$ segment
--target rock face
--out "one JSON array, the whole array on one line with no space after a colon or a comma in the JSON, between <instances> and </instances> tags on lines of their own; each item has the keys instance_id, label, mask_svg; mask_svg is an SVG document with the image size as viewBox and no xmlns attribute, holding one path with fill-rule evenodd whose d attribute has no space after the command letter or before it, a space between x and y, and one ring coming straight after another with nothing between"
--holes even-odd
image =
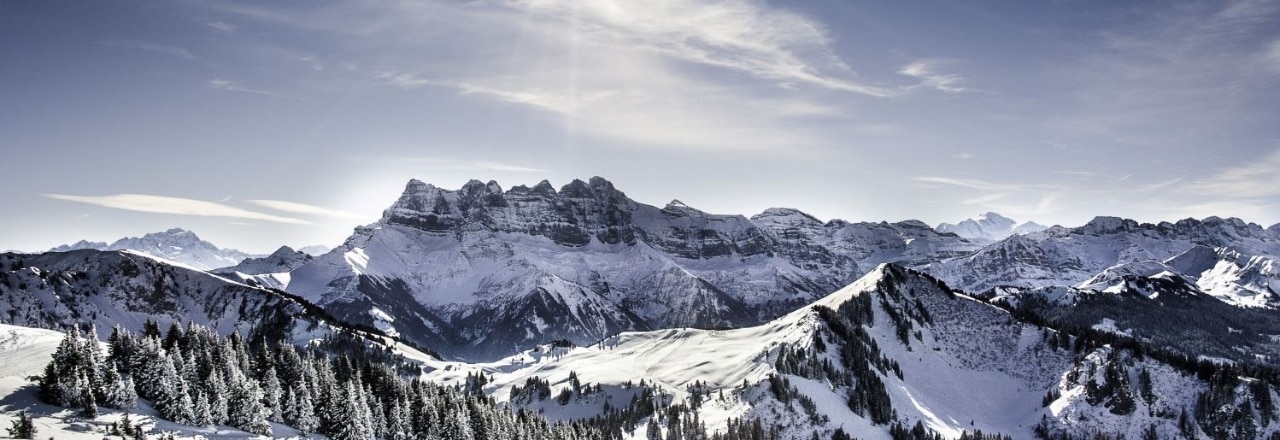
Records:
<instances>
[{"instance_id":1,"label":"rock face","mask_svg":"<svg viewBox=\"0 0 1280 440\"><path fill-rule=\"evenodd\" d=\"M1275 233L1235 219L1182 220L1176 223L1145 224L1113 217L1099 217L1078 228L1059 227L1013 235L1014 222L992 213L976 224L1013 234L988 245L950 232L940 232L919 221L853 223L839 220L824 222L795 209L772 208L754 216L709 214L675 200L661 208L637 202L599 177L554 188L548 181L505 189L496 182L472 181L453 191L412 179L379 221L357 229L343 245L286 273L251 277L261 285L284 288L322 306L341 319L377 327L459 358L489 360L509 355L536 344L565 339L577 344L590 344L619 331L691 327L710 328L741 327L764 322L830 293L883 262L921 269L966 292L980 293L997 286L1041 287L1053 286L1103 290L1129 277L1152 277L1171 267L1170 272L1211 295L1239 305L1270 306L1276 296L1272 259L1280 249Z\"/></svg>"},{"instance_id":2,"label":"rock face","mask_svg":"<svg viewBox=\"0 0 1280 440\"><path fill-rule=\"evenodd\" d=\"M109 244L102 242L90 242L82 240L74 244L58 246L49 251L62 252L80 249L107 250L132 250L186 265L201 270L209 270L236 265L246 258L261 256L246 253L233 249L222 249L211 243L201 239L193 232L178 228L174 228L166 231L146 234L141 237L126 237Z\"/></svg>"},{"instance_id":3,"label":"rock face","mask_svg":"<svg viewBox=\"0 0 1280 440\"><path fill-rule=\"evenodd\" d=\"M797 210L774 208L753 217L709 214L675 201L661 208L633 201L606 180L598 177L585 181L576 180L556 190L549 182L504 189L495 182L471 181L458 190L446 190L413 179L379 222L360 228L342 246L292 271L286 289L315 301L340 317L394 331L453 356L489 360L556 338L587 344L621 330L681 327L737 327L763 322L838 289L881 261L927 260L937 255L963 255L977 246L951 234L939 234L920 222L878 223L822 222Z\"/></svg>"}]
</instances>

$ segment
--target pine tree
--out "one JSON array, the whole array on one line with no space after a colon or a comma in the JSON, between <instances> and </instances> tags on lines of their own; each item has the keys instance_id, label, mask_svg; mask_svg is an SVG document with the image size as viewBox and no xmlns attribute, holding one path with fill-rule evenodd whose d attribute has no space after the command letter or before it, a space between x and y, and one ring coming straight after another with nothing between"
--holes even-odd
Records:
<instances>
[{"instance_id":1,"label":"pine tree","mask_svg":"<svg viewBox=\"0 0 1280 440\"><path fill-rule=\"evenodd\" d=\"M72 326L71 330L66 333L53 354L51 362L46 367L44 374L39 381L41 386L40 397L48 403L65 407L82 406L83 389L87 386L83 372L87 361L84 357L85 352L81 347L80 335L78 326Z\"/></svg>"},{"instance_id":2,"label":"pine tree","mask_svg":"<svg viewBox=\"0 0 1280 440\"><path fill-rule=\"evenodd\" d=\"M174 364L175 352L170 355L161 355L158 360L159 370L157 376L157 395L154 400L156 409L162 418L181 424L193 424L193 413L192 402L188 393L188 388L186 382L178 373Z\"/></svg>"},{"instance_id":3,"label":"pine tree","mask_svg":"<svg viewBox=\"0 0 1280 440\"><path fill-rule=\"evenodd\" d=\"M268 410L262 404L262 391L254 381L239 377L232 380L231 395L228 401L228 424L248 432L263 435L271 435L270 425L267 421Z\"/></svg>"},{"instance_id":4,"label":"pine tree","mask_svg":"<svg viewBox=\"0 0 1280 440\"><path fill-rule=\"evenodd\" d=\"M210 407L207 396L203 389L198 389L195 397L193 401L193 416L192 425L200 427L213 426L213 419L210 412Z\"/></svg>"},{"instance_id":5,"label":"pine tree","mask_svg":"<svg viewBox=\"0 0 1280 440\"><path fill-rule=\"evenodd\" d=\"M289 401L291 404L292 419L287 420L293 427L305 433L314 432L319 426L319 422L314 411L314 406L309 392L305 385L294 388L290 394Z\"/></svg>"},{"instance_id":6,"label":"pine tree","mask_svg":"<svg viewBox=\"0 0 1280 440\"><path fill-rule=\"evenodd\" d=\"M215 369L207 379L205 386L205 390L208 396L210 419L213 424L223 424L227 423L228 413L228 406L227 397L229 393L221 372Z\"/></svg>"},{"instance_id":7,"label":"pine tree","mask_svg":"<svg viewBox=\"0 0 1280 440\"><path fill-rule=\"evenodd\" d=\"M15 419L11 421L11 427L6 429L9 436L16 439L33 439L37 431L33 421L33 417L25 410L20 410Z\"/></svg>"},{"instance_id":8,"label":"pine tree","mask_svg":"<svg viewBox=\"0 0 1280 440\"><path fill-rule=\"evenodd\" d=\"M656 416L649 419L646 429L646 440L663 440L660 425L656 422Z\"/></svg>"},{"instance_id":9,"label":"pine tree","mask_svg":"<svg viewBox=\"0 0 1280 440\"><path fill-rule=\"evenodd\" d=\"M97 406L97 402L93 390L89 387L85 386L80 388L80 395L77 400L81 408L81 415L87 418L92 419L99 417L99 412ZM88 381L82 372L80 382L84 383Z\"/></svg>"},{"instance_id":10,"label":"pine tree","mask_svg":"<svg viewBox=\"0 0 1280 440\"><path fill-rule=\"evenodd\" d=\"M128 378L123 377L112 362L108 362L104 367L105 370L104 381L105 390L102 402L103 406L115 409L131 409L136 407L137 396L132 381Z\"/></svg>"},{"instance_id":11,"label":"pine tree","mask_svg":"<svg viewBox=\"0 0 1280 440\"><path fill-rule=\"evenodd\" d=\"M264 377L262 381L263 402L268 412L268 420L279 423L284 421L282 411L282 396L283 392L274 367L267 367L264 373Z\"/></svg>"},{"instance_id":12,"label":"pine tree","mask_svg":"<svg viewBox=\"0 0 1280 440\"><path fill-rule=\"evenodd\" d=\"M137 393L140 398L155 400L165 391L163 387L167 386L163 364L160 359L164 357L160 349L158 338L145 338L138 344L130 359L130 368L134 380L137 386Z\"/></svg>"},{"instance_id":13,"label":"pine tree","mask_svg":"<svg viewBox=\"0 0 1280 440\"><path fill-rule=\"evenodd\" d=\"M363 400L359 398L360 394L356 389L354 383L348 382L342 400L342 411L343 415L337 424L337 428L330 437L334 440L364 440L374 437L367 424L367 407L362 404ZM458 439L462 437L449 437Z\"/></svg>"}]
</instances>

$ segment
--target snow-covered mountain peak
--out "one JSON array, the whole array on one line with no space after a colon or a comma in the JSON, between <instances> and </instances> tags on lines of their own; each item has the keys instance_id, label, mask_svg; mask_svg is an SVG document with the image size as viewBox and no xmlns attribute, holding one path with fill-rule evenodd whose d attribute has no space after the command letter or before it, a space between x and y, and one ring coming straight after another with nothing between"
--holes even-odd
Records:
<instances>
[{"instance_id":1,"label":"snow-covered mountain peak","mask_svg":"<svg viewBox=\"0 0 1280 440\"><path fill-rule=\"evenodd\" d=\"M682 216L702 216L707 215L707 213L696 208L692 207L677 199L674 199L661 209L665 212Z\"/></svg>"},{"instance_id":2,"label":"snow-covered mountain peak","mask_svg":"<svg viewBox=\"0 0 1280 440\"><path fill-rule=\"evenodd\" d=\"M777 228L821 228L825 225L820 220L806 213L796 209L788 208L775 207L766 209L762 212L751 217L751 221L768 229Z\"/></svg>"},{"instance_id":3,"label":"snow-covered mountain peak","mask_svg":"<svg viewBox=\"0 0 1280 440\"><path fill-rule=\"evenodd\" d=\"M979 215L975 218L979 224L988 225L998 227L1010 227L1014 225L1015 221L998 213L992 212L986 212Z\"/></svg>"},{"instance_id":4,"label":"snow-covered mountain peak","mask_svg":"<svg viewBox=\"0 0 1280 440\"><path fill-rule=\"evenodd\" d=\"M165 231L145 234L141 237L124 237L110 244L89 242L82 240L72 245L65 245L53 248L52 252L62 252L79 249L110 250L130 250L188 266L201 270L210 270L237 264L246 258L260 256L242 252L234 249L223 249L202 239L194 232L180 228L172 228Z\"/></svg>"},{"instance_id":5,"label":"snow-covered mountain peak","mask_svg":"<svg viewBox=\"0 0 1280 440\"><path fill-rule=\"evenodd\" d=\"M953 233L961 237L978 242L987 243L997 241L1012 235L1022 234L1044 230L1043 226L1030 222L1020 224L1014 220L994 212L986 212L975 217L964 220L956 224L942 223L937 226L936 230L941 233Z\"/></svg>"},{"instance_id":6,"label":"snow-covered mountain peak","mask_svg":"<svg viewBox=\"0 0 1280 440\"><path fill-rule=\"evenodd\" d=\"M71 244L66 244L55 247L49 250L51 252L64 252L83 249L105 249L110 245L105 242L91 242L83 239Z\"/></svg>"}]
</instances>

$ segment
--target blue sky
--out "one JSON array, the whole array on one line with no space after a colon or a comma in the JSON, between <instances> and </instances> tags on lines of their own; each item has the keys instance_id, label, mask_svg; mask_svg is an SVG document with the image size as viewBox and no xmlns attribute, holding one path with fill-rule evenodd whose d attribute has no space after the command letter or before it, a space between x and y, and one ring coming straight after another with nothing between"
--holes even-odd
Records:
<instances>
[{"instance_id":1,"label":"blue sky","mask_svg":"<svg viewBox=\"0 0 1280 440\"><path fill-rule=\"evenodd\" d=\"M751 215L771 206L792 206L824 219L955 221L987 211L1048 224L1078 225L1098 214L1152 221L1231 215L1269 226L1280 218L1280 2L942 1L703 1L681 0L340 1L225 2L116 0L82 1L0 2L0 182L6 189L0 249L38 250L84 238L103 241L175 227L185 227L220 245L264 253L280 245L338 244L355 225L374 221L412 177L452 189L473 178L509 186L603 175L640 202L661 205L674 198L708 212Z\"/></svg>"}]
</instances>

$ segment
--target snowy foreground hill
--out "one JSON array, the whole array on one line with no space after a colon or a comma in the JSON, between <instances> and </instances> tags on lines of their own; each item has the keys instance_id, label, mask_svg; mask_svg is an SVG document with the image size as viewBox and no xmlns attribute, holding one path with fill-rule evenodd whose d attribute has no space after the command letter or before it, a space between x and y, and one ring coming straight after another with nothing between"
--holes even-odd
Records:
<instances>
[{"instance_id":1,"label":"snowy foreground hill","mask_svg":"<svg viewBox=\"0 0 1280 440\"><path fill-rule=\"evenodd\" d=\"M759 326L732 330L673 329L647 332L626 332L585 347L544 346L488 364L429 362L428 378L446 383L475 383L475 377L485 377L483 389L501 401L564 420L603 415L614 409L649 405L643 396L662 405L682 405L710 430L725 429L735 420L759 418L777 426L784 438L830 437L838 429L859 438L891 438L894 425L909 429L917 425L951 438L977 431L1030 439L1037 434L1091 438L1096 433L1140 439L1154 431L1156 438L1259 438L1276 432L1276 409L1268 403L1276 397L1270 387L1251 388L1252 379L1231 379L1230 394L1207 403L1211 383L1186 370L1120 346L1065 335L1054 330L1015 320L1010 313L951 290L931 276L896 266L881 266L865 277L811 305ZM1197 426L1197 417L1245 408L1227 429L1220 420ZM668 439L675 427L660 424Z\"/></svg>"}]
</instances>

